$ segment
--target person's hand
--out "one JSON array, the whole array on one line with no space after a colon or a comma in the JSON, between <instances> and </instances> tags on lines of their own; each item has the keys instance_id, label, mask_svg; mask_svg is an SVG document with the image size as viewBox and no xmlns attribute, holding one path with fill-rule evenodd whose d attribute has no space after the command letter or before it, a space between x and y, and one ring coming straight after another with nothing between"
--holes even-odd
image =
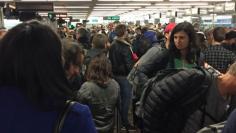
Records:
<instances>
[{"instance_id":1,"label":"person's hand","mask_svg":"<svg viewBox=\"0 0 236 133\"><path fill-rule=\"evenodd\" d=\"M204 68L206 68L206 69L210 67L211 67L208 63L204 62Z\"/></svg>"}]
</instances>

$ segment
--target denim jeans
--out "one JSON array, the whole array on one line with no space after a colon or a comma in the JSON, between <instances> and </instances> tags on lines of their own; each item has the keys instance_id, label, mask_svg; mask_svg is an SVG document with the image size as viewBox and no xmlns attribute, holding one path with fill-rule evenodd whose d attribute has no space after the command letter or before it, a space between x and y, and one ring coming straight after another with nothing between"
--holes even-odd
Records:
<instances>
[{"instance_id":1,"label":"denim jeans","mask_svg":"<svg viewBox=\"0 0 236 133\"><path fill-rule=\"evenodd\" d=\"M132 88L131 84L130 84L125 76L117 76L113 78L118 82L118 83L120 86L120 95L121 99L120 106L121 119L122 123L123 126L128 127L130 123L129 122L128 117L128 113L130 104L132 97Z\"/></svg>"}]
</instances>

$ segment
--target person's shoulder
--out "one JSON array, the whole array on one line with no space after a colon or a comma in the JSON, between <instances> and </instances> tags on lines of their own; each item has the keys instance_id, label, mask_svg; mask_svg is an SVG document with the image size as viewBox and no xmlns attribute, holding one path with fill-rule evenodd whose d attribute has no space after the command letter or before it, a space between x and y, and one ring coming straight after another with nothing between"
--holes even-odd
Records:
<instances>
[{"instance_id":1,"label":"person's shoulder","mask_svg":"<svg viewBox=\"0 0 236 133\"><path fill-rule=\"evenodd\" d=\"M147 52L147 54L149 54L155 52L159 52L164 51L162 52L167 51L168 51L168 50L162 47L161 46L161 45L156 44L150 48Z\"/></svg>"},{"instance_id":2,"label":"person's shoulder","mask_svg":"<svg viewBox=\"0 0 236 133\"><path fill-rule=\"evenodd\" d=\"M91 81L87 81L83 83L82 87L86 88L90 88L92 86L97 85L93 82Z\"/></svg>"},{"instance_id":3,"label":"person's shoulder","mask_svg":"<svg viewBox=\"0 0 236 133\"><path fill-rule=\"evenodd\" d=\"M109 80L111 84L112 85L113 85L117 88L119 88L119 84L117 83L118 82L113 79L112 79L110 80Z\"/></svg>"},{"instance_id":4,"label":"person's shoulder","mask_svg":"<svg viewBox=\"0 0 236 133\"><path fill-rule=\"evenodd\" d=\"M203 51L205 52L212 53L221 51L222 52L229 51L226 49L221 45L210 45Z\"/></svg>"}]
</instances>

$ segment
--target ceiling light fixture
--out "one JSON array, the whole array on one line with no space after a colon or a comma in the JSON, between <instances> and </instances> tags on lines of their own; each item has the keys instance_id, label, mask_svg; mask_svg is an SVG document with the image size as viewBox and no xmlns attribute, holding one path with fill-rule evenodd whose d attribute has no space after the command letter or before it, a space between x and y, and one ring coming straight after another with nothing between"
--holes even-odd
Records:
<instances>
[{"instance_id":1,"label":"ceiling light fixture","mask_svg":"<svg viewBox=\"0 0 236 133\"><path fill-rule=\"evenodd\" d=\"M87 13L66 13L69 15L87 15Z\"/></svg>"},{"instance_id":2,"label":"ceiling light fixture","mask_svg":"<svg viewBox=\"0 0 236 133\"><path fill-rule=\"evenodd\" d=\"M128 8L142 8L139 6L95 6L94 9L117 9L117 8L122 9L125 8L123 9Z\"/></svg>"},{"instance_id":3,"label":"ceiling light fixture","mask_svg":"<svg viewBox=\"0 0 236 133\"><path fill-rule=\"evenodd\" d=\"M191 0L191 1L200 2L198 1L203 2L201 1L208 2L220 2L233 1L231 0ZM168 0L171 1L185 1L189 2L190 0Z\"/></svg>"},{"instance_id":4,"label":"ceiling light fixture","mask_svg":"<svg viewBox=\"0 0 236 133\"><path fill-rule=\"evenodd\" d=\"M134 1L142 1L147 2L147 0L111 0L114 1L125 1L129 2ZM148 2L153 2L156 1L154 2L164 1L162 0L148 0ZM100 1L112 1L110 0L97 0Z\"/></svg>"},{"instance_id":5,"label":"ceiling light fixture","mask_svg":"<svg viewBox=\"0 0 236 133\"><path fill-rule=\"evenodd\" d=\"M36 2L50 2L48 1L52 2L63 1L64 2L77 1L82 1L80 2L85 1L85 2L89 1L93 1L91 0L19 0L22 1L34 2L38 1ZM9 0L5 0L3 1L7 1ZM14 0L10 0L12 1Z\"/></svg>"},{"instance_id":6,"label":"ceiling light fixture","mask_svg":"<svg viewBox=\"0 0 236 133\"><path fill-rule=\"evenodd\" d=\"M129 11L134 9L93 9L93 11Z\"/></svg>"},{"instance_id":7,"label":"ceiling light fixture","mask_svg":"<svg viewBox=\"0 0 236 133\"><path fill-rule=\"evenodd\" d=\"M93 1L91 0L46 0L49 1L62 1L66 2L73 1Z\"/></svg>"},{"instance_id":8,"label":"ceiling light fixture","mask_svg":"<svg viewBox=\"0 0 236 133\"><path fill-rule=\"evenodd\" d=\"M191 6L198 5L208 5L208 3L207 2L201 3L195 3L197 2L193 3L188 3L184 2L186 3L157 3L154 5L159 6L180 6L187 5Z\"/></svg>"},{"instance_id":9,"label":"ceiling light fixture","mask_svg":"<svg viewBox=\"0 0 236 133\"><path fill-rule=\"evenodd\" d=\"M191 6L184 5L182 6L176 6L172 5L174 6L150 6L145 8L148 9L172 9L185 8L191 8Z\"/></svg>"},{"instance_id":10,"label":"ceiling light fixture","mask_svg":"<svg viewBox=\"0 0 236 133\"><path fill-rule=\"evenodd\" d=\"M209 5L205 6L194 6L197 8L212 8L216 7L212 5Z\"/></svg>"},{"instance_id":11,"label":"ceiling light fixture","mask_svg":"<svg viewBox=\"0 0 236 133\"><path fill-rule=\"evenodd\" d=\"M63 9L68 8L68 9L81 8L89 8L89 6L54 6L54 9Z\"/></svg>"},{"instance_id":12,"label":"ceiling light fixture","mask_svg":"<svg viewBox=\"0 0 236 133\"><path fill-rule=\"evenodd\" d=\"M135 6L147 6L152 4L150 3L126 3L114 4L116 3L112 4L113 3L109 4L95 4L98 6L130 6L134 5Z\"/></svg>"},{"instance_id":13,"label":"ceiling light fixture","mask_svg":"<svg viewBox=\"0 0 236 133\"><path fill-rule=\"evenodd\" d=\"M73 13L88 13L88 11L77 11L63 10L54 10L54 12L58 12L58 13L62 12Z\"/></svg>"}]
</instances>

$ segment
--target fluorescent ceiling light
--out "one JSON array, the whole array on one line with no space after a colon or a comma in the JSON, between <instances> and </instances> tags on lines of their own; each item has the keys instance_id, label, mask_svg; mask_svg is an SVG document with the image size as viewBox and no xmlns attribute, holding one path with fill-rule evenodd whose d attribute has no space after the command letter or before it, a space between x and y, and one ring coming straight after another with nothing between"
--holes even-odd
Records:
<instances>
[{"instance_id":1,"label":"fluorescent ceiling light","mask_svg":"<svg viewBox=\"0 0 236 133\"><path fill-rule=\"evenodd\" d=\"M159 11L156 9L140 9L137 11ZM167 10L168 10L168 9L167 8Z\"/></svg>"},{"instance_id":2,"label":"fluorescent ceiling light","mask_svg":"<svg viewBox=\"0 0 236 133\"><path fill-rule=\"evenodd\" d=\"M58 9L63 9L68 8L68 9L81 8L89 8L89 6L54 6L54 10L55 8Z\"/></svg>"},{"instance_id":3,"label":"fluorescent ceiling light","mask_svg":"<svg viewBox=\"0 0 236 133\"><path fill-rule=\"evenodd\" d=\"M65 9L61 10L57 9L59 10L54 10L54 12L63 12L70 13L68 12L73 13L75 12L76 13L85 13L89 11L82 11L78 10L76 11L64 10Z\"/></svg>"},{"instance_id":4,"label":"fluorescent ceiling light","mask_svg":"<svg viewBox=\"0 0 236 133\"><path fill-rule=\"evenodd\" d=\"M159 6L180 6L187 5L191 6L198 5L208 5L208 3L204 2L206 3L157 3L154 5Z\"/></svg>"},{"instance_id":5,"label":"fluorescent ceiling light","mask_svg":"<svg viewBox=\"0 0 236 133\"><path fill-rule=\"evenodd\" d=\"M109 11L111 12L103 11L92 11L92 13L115 13L113 12L118 13L123 12L125 11Z\"/></svg>"},{"instance_id":6,"label":"fluorescent ceiling light","mask_svg":"<svg viewBox=\"0 0 236 133\"><path fill-rule=\"evenodd\" d=\"M66 2L71 1L93 1L91 0L45 0L48 1L62 1Z\"/></svg>"},{"instance_id":7,"label":"fluorescent ceiling light","mask_svg":"<svg viewBox=\"0 0 236 133\"><path fill-rule=\"evenodd\" d=\"M93 9L93 11L127 11L132 10L134 9Z\"/></svg>"},{"instance_id":8,"label":"fluorescent ceiling light","mask_svg":"<svg viewBox=\"0 0 236 133\"><path fill-rule=\"evenodd\" d=\"M147 0L111 0L114 1L128 1L126 2L135 1L142 1L147 2ZM153 1L158 1L156 2L160 1L164 1L162 0L148 0L148 2ZM112 1L110 0L97 0L100 1Z\"/></svg>"},{"instance_id":9,"label":"fluorescent ceiling light","mask_svg":"<svg viewBox=\"0 0 236 133\"><path fill-rule=\"evenodd\" d=\"M69 15L73 17L74 16L88 16L86 15Z\"/></svg>"},{"instance_id":10,"label":"fluorescent ceiling light","mask_svg":"<svg viewBox=\"0 0 236 133\"><path fill-rule=\"evenodd\" d=\"M67 11L67 13L87 13L89 11L69 11L71 10Z\"/></svg>"},{"instance_id":11,"label":"fluorescent ceiling light","mask_svg":"<svg viewBox=\"0 0 236 133\"><path fill-rule=\"evenodd\" d=\"M191 8L191 6L184 5L182 6L154 6L146 7L146 9L164 9L162 8L166 9L164 8L169 9L175 8L173 9L184 8Z\"/></svg>"},{"instance_id":12,"label":"fluorescent ceiling light","mask_svg":"<svg viewBox=\"0 0 236 133\"><path fill-rule=\"evenodd\" d=\"M139 6L95 6L94 9L108 9L112 8L113 9L118 9L116 8L120 9L131 8L142 8Z\"/></svg>"},{"instance_id":13,"label":"fluorescent ceiling light","mask_svg":"<svg viewBox=\"0 0 236 133\"><path fill-rule=\"evenodd\" d=\"M176 8L161 8L157 9L159 8L155 9L151 9L143 8L145 9L140 9L137 11L147 11L156 12L165 11L172 10L176 10Z\"/></svg>"},{"instance_id":14,"label":"fluorescent ceiling light","mask_svg":"<svg viewBox=\"0 0 236 133\"><path fill-rule=\"evenodd\" d=\"M196 2L200 1L211 2L217 2L222 1L220 2L232 1L230 0L191 0L192 1L196 1ZM190 0L168 0L171 1L185 1L189 2Z\"/></svg>"},{"instance_id":15,"label":"fluorescent ceiling light","mask_svg":"<svg viewBox=\"0 0 236 133\"><path fill-rule=\"evenodd\" d=\"M124 12L108 12L110 13L106 12L93 12L90 14L90 18L92 16L102 16L100 17L109 16L115 16L119 14L126 13Z\"/></svg>"},{"instance_id":16,"label":"fluorescent ceiling light","mask_svg":"<svg viewBox=\"0 0 236 133\"><path fill-rule=\"evenodd\" d=\"M129 6L133 6L131 5L138 6L144 6L151 5L151 3L126 3L114 4L116 3L112 4L113 3L109 4L95 4L98 6L127 6L125 5Z\"/></svg>"},{"instance_id":17,"label":"fluorescent ceiling light","mask_svg":"<svg viewBox=\"0 0 236 133\"><path fill-rule=\"evenodd\" d=\"M36 2L45 1L53 1L51 2L58 1L68 2L71 1L93 1L91 0L19 0L22 1L38 1ZM3 0L6 1L8 0ZM12 1L13 0L11 0L11 1Z\"/></svg>"},{"instance_id":18,"label":"fluorescent ceiling light","mask_svg":"<svg viewBox=\"0 0 236 133\"><path fill-rule=\"evenodd\" d=\"M209 6L194 6L197 8L214 8L216 6L211 5L207 5Z\"/></svg>"},{"instance_id":19,"label":"fluorescent ceiling light","mask_svg":"<svg viewBox=\"0 0 236 133\"><path fill-rule=\"evenodd\" d=\"M87 15L87 13L67 13L67 15Z\"/></svg>"}]
</instances>

